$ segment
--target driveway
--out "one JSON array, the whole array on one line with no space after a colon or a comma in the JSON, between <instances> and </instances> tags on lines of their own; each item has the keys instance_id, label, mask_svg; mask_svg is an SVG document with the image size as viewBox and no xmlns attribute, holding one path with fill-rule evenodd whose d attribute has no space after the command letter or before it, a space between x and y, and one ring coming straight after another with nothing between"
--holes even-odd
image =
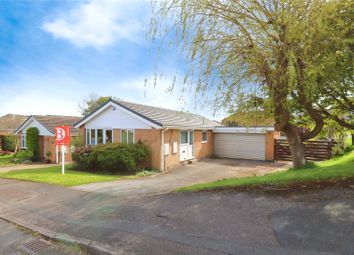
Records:
<instances>
[{"instance_id":1,"label":"driveway","mask_svg":"<svg viewBox=\"0 0 354 255\"><path fill-rule=\"evenodd\" d=\"M117 196L131 197L145 195L152 195L168 193L175 190L180 187L188 186L193 184L209 182L227 178L243 177L247 176L262 175L274 171L278 171L287 167L288 164L247 160L223 159L208 159L197 163L178 167L170 171L152 176L130 180L126 179L109 182L103 182L73 187L73 189L110 195Z\"/></svg>"}]
</instances>

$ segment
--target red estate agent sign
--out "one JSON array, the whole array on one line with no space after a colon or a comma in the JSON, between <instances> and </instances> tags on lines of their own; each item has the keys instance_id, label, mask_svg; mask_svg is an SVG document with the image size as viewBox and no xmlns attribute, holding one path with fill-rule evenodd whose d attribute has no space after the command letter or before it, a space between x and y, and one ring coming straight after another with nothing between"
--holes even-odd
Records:
<instances>
[{"instance_id":1,"label":"red estate agent sign","mask_svg":"<svg viewBox=\"0 0 354 255\"><path fill-rule=\"evenodd\" d=\"M68 126L59 126L55 128L56 132L55 141L56 139L56 146L61 145L62 163L62 173L64 176L65 170L65 145L70 145L70 127Z\"/></svg>"},{"instance_id":2,"label":"red estate agent sign","mask_svg":"<svg viewBox=\"0 0 354 255\"><path fill-rule=\"evenodd\" d=\"M56 145L69 145L70 143L70 127L68 126L59 126L55 128L56 132Z\"/></svg>"}]
</instances>

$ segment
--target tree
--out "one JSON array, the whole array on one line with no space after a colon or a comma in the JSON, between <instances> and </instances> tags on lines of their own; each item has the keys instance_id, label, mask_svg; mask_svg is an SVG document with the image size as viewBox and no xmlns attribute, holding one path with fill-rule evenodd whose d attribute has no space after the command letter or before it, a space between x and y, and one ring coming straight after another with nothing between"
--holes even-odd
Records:
<instances>
[{"instance_id":1,"label":"tree","mask_svg":"<svg viewBox=\"0 0 354 255\"><path fill-rule=\"evenodd\" d=\"M109 96L103 96L99 97L98 95L94 94L90 94L87 98L86 97L80 105L79 103L79 108L82 115L85 116L89 115L90 113L94 111L101 105L105 103L111 99L113 97Z\"/></svg>"},{"instance_id":2,"label":"tree","mask_svg":"<svg viewBox=\"0 0 354 255\"><path fill-rule=\"evenodd\" d=\"M324 124L324 119L329 116L324 112L332 106L333 100L326 101L316 94L323 91L324 84L329 83L335 88L342 84L336 78L330 78L328 73L323 73L332 63L326 64L325 57L334 55L335 49L332 42L342 39L334 37L344 35L336 32L331 38L331 43L326 43L329 31L333 31L334 24L340 23L340 11L350 12L350 1L342 0L335 1L313 0L209 0L170 0L172 1L155 2L151 28L152 38L162 38L161 34L166 33L183 53L187 53L189 66L185 79L185 86L193 87L197 93L214 92L216 97L213 102L215 107L227 107L235 102L243 102L242 98L262 97L270 104L275 122L275 128L285 133L291 149L294 167L302 167L306 162L303 142L318 135ZM311 121L312 130L305 131L296 123L299 116L304 116ZM338 118L344 111L332 111L332 119ZM353 92L353 86L347 85L343 89L345 95L348 88ZM340 70L333 70L338 78Z\"/></svg>"}]
</instances>

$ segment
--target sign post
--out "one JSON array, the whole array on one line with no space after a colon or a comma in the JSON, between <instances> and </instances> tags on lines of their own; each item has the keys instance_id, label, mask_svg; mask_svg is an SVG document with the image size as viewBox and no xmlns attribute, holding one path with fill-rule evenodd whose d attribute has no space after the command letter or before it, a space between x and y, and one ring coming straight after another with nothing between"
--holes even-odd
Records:
<instances>
[{"instance_id":1,"label":"sign post","mask_svg":"<svg viewBox=\"0 0 354 255\"><path fill-rule=\"evenodd\" d=\"M70 145L70 127L68 126L59 126L55 128L56 132L56 139L55 137L56 142L56 146L61 146L61 155L62 171L62 175L66 174L65 173L65 145Z\"/></svg>"}]
</instances>

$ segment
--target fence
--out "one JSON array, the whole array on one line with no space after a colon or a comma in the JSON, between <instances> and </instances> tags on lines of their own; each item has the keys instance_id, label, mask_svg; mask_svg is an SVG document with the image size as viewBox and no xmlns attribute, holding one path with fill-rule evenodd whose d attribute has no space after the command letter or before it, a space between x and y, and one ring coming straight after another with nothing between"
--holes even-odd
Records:
<instances>
[{"instance_id":1,"label":"fence","mask_svg":"<svg viewBox=\"0 0 354 255\"><path fill-rule=\"evenodd\" d=\"M320 161L330 159L332 156L332 148L335 143L331 140L313 140L315 141L309 140L311 141L304 141L305 151L305 156L307 160L312 161ZM292 161L291 151L287 139L275 139L275 161Z\"/></svg>"}]
</instances>

